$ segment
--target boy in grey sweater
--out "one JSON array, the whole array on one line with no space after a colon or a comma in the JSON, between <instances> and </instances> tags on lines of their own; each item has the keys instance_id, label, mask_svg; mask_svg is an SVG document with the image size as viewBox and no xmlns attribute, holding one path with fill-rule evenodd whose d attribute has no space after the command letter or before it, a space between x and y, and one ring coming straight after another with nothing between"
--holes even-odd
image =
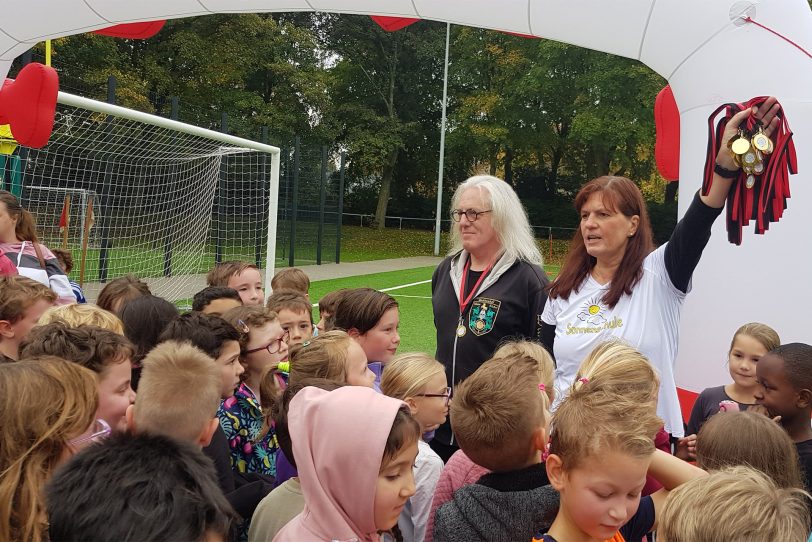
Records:
<instances>
[{"instance_id":1,"label":"boy in grey sweater","mask_svg":"<svg viewBox=\"0 0 812 542\"><path fill-rule=\"evenodd\" d=\"M473 462L492 471L473 484L457 490L452 500L441 506L436 513L433 540L437 542L470 542L476 540L492 542L531 540L536 531L545 531L552 523L558 510L559 495L550 485L541 455L547 440L547 425L549 421L548 398L540 381L538 363L532 357L516 356L508 359L493 359L486 362L472 375L456 388L450 412L453 431L460 447Z\"/></svg>"}]
</instances>

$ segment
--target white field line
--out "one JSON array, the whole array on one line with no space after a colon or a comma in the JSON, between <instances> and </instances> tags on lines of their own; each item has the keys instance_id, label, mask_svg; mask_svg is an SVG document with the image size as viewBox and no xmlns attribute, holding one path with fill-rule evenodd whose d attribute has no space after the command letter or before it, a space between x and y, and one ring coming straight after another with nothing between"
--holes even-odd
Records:
<instances>
[{"instance_id":1,"label":"white field line","mask_svg":"<svg viewBox=\"0 0 812 542\"><path fill-rule=\"evenodd\" d=\"M378 290L382 292L387 292L400 289L407 288L413 286L425 284L431 282L431 278L426 280L420 281L397 286L382 289ZM431 299L431 297L417 296L398 295L398 297L409 297L427 299ZM318 303L313 303L311 307L318 307Z\"/></svg>"},{"instance_id":2,"label":"white field line","mask_svg":"<svg viewBox=\"0 0 812 542\"><path fill-rule=\"evenodd\" d=\"M392 298L393 297L407 298L422 299L432 299L431 296L419 296L409 295L397 294L393 294Z\"/></svg>"},{"instance_id":3,"label":"white field line","mask_svg":"<svg viewBox=\"0 0 812 542\"><path fill-rule=\"evenodd\" d=\"M386 292L418 285L426 284L431 282L431 278L426 280L420 281L398 286L383 289L379 290L382 292Z\"/></svg>"}]
</instances>

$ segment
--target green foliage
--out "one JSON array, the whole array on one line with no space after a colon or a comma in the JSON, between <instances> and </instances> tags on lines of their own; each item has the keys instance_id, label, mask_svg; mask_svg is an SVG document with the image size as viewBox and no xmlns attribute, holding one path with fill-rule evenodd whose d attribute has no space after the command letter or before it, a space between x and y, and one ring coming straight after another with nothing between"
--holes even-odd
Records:
<instances>
[{"instance_id":1,"label":"green foliage","mask_svg":"<svg viewBox=\"0 0 812 542\"><path fill-rule=\"evenodd\" d=\"M169 21L159 34L148 40L119 40L86 33L56 40L54 61L66 90L104 100L108 75L117 76L117 100L121 105L169 116L171 95L180 98L180 120L219 130L222 112L227 114L229 132L256 140L263 127L269 127L271 143L285 145L296 135L316 144L333 143L348 153L347 207L354 212L432 217L436 196L445 24L423 21L396 32L384 32L366 16L300 13L217 15ZM480 29L453 26L451 38L448 115L443 194L446 205L456 185L472 174L485 172L503 177L516 188L536 224L571 226L575 218L570 201L577 190L587 179L606 174L625 175L639 182L647 199L662 202L663 181L655 174L653 101L665 81L639 62L542 39L528 39Z\"/></svg>"}]
</instances>

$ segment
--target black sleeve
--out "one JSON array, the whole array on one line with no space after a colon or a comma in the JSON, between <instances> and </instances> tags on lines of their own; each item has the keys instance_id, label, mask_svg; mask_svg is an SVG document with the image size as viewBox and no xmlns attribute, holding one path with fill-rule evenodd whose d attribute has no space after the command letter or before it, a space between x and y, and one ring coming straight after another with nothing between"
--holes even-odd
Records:
<instances>
[{"instance_id":1,"label":"black sleeve","mask_svg":"<svg viewBox=\"0 0 812 542\"><path fill-rule=\"evenodd\" d=\"M693 406L686 430L686 436L697 434L701 426L705 420L705 402L706 395L702 392L697 398Z\"/></svg>"},{"instance_id":2,"label":"black sleeve","mask_svg":"<svg viewBox=\"0 0 812 542\"><path fill-rule=\"evenodd\" d=\"M710 238L712 224L725 208L716 209L708 206L702 202L697 192L685 215L677 224L665 248L664 260L667 271L672 284L682 292L687 292L692 274L699 262L702 253Z\"/></svg>"},{"instance_id":3,"label":"black sleeve","mask_svg":"<svg viewBox=\"0 0 812 542\"><path fill-rule=\"evenodd\" d=\"M540 340L541 344L545 347L555 362L554 348L555 334L556 326L549 324L543 321L541 324L540 336Z\"/></svg>"}]
</instances>

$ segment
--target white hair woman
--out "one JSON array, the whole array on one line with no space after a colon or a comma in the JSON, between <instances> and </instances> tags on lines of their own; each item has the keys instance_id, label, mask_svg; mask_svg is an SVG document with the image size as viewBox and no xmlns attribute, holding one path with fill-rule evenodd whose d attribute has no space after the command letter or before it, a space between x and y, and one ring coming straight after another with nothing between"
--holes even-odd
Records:
<instances>
[{"instance_id":1,"label":"white hair woman","mask_svg":"<svg viewBox=\"0 0 812 542\"><path fill-rule=\"evenodd\" d=\"M549 280L542 268L542 258L534 239L526 212L514 190L505 182L493 176L481 175L469 178L457 188L451 204L452 230L452 248L448 256L437 268L432 279L432 300L437 339L436 358L445 366L448 383L452 388L470 375L491 356L503 338L539 338L541 316L546 300L545 288ZM433 449L446 461L456 449L450 425L447 421L437 431L431 443Z\"/></svg>"}]
</instances>

